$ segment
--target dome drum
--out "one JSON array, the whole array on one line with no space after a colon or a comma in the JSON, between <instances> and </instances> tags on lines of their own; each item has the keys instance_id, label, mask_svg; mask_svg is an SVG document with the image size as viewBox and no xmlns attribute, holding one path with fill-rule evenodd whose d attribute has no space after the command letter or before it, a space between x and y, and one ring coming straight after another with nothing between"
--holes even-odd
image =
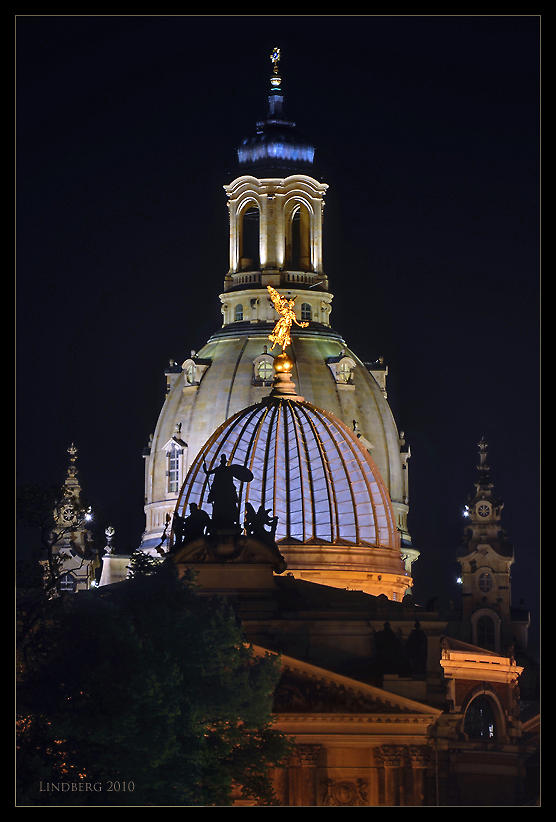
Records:
<instances>
[{"instance_id":1,"label":"dome drum","mask_svg":"<svg viewBox=\"0 0 556 822\"><path fill-rule=\"evenodd\" d=\"M267 338L275 322L275 313L265 285L273 284L266 275L258 278L261 283L260 288L254 287L253 283L248 281L242 285L241 290L226 292L220 295L223 327L233 334L246 330L250 333L263 333ZM309 282L315 275L307 275L299 274L297 282L286 279L286 286L282 286L281 291L287 296L296 296L297 300L296 311L300 320L309 319L315 332L323 325L331 335L337 336L340 340L339 335L330 328L329 319L331 311L332 295L328 292L321 292L309 288L306 284L300 288L300 278ZM239 280L257 276L256 273L237 275ZM249 326L242 326L241 323L249 323ZM294 277L291 273L285 277ZM297 335L297 328L292 331Z\"/></svg>"}]
</instances>

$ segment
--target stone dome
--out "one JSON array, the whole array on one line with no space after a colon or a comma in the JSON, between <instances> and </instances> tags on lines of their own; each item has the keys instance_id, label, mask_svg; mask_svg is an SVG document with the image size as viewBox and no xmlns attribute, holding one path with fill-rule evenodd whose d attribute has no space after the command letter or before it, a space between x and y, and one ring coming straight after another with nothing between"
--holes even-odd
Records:
<instances>
[{"instance_id":1,"label":"stone dome","mask_svg":"<svg viewBox=\"0 0 556 822\"><path fill-rule=\"evenodd\" d=\"M216 430L201 449L191 466L177 503L176 513L185 518L192 502L206 510L211 478L204 469L212 470L225 454L228 464L246 466L254 476L251 482L237 482L241 518L248 503L257 511L261 506L278 519L275 538L289 570L295 576L339 587L354 587L375 594L383 593L394 599L401 599L411 583L403 563L394 510L378 468L356 434L332 414L298 397L271 396L236 413Z\"/></svg>"},{"instance_id":2,"label":"stone dome","mask_svg":"<svg viewBox=\"0 0 556 822\"><path fill-rule=\"evenodd\" d=\"M229 418L262 400L270 391L275 352L270 352L267 323L256 323L247 328L231 323L215 333L199 351L194 353L180 365L174 364L167 369L167 394L149 447L145 454L145 491L147 522L142 546L147 550L159 543L167 514L174 510L179 490L197 454L213 433ZM384 384L386 369L379 363L366 365L330 327L311 325L307 329L292 328L291 354L295 362L293 377L300 393L309 402L331 413L355 432L361 444L370 451L394 506L398 528L406 534L407 500L407 474L400 436L385 394ZM173 488L169 486L169 458L175 448L180 454L179 475Z\"/></svg>"}]
</instances>

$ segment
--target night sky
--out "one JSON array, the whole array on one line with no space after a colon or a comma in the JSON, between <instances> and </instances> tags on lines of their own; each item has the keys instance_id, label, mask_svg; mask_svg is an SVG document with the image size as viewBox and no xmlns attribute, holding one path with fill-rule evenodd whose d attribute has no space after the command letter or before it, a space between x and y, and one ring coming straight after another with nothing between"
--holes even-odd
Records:
<instances>
[{"instance_id":1,"label":"night sky","mask_svg":"<svg viewBox=\"0 0 556 822\"><path fill-rule=\"evenodd\" d=\"M219 294L228 268L227 205L223 187L237 172L235 148L267 111L271 48L280 46L285 112L316 145L316 162L327 184L323 264L334 296L331 323L363 361L384 357L389 369L389 402L410 449L410 531L421 556L414 568L414 594L421 605L434 595L458 601L456 552L463 534L462 508L474 488L479 440L487 439L494 491L504 499L503 524L516 550L511 582L514 605L523 599L532 612L534 638L539 632L540 517L539 396L539 19L535 17L136 16L20 16L16 18L17 481L64 482L70 443L77 445L79 477L84 493L100 510L100 523L116 528L115 546L124 552L138 546L143 528L144 447L155 427L165 392L164 371L171 357L180 363L221 325Z\"/></svg>"}]
</instances>

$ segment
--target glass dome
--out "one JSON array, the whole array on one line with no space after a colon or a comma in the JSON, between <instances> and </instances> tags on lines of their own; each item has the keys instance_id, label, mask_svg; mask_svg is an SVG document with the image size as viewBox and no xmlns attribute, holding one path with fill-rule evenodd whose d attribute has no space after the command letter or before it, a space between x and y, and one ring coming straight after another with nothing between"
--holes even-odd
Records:
<instances>
[{"instance_id":1,"label":"glass dome","mask_svg":"<svg viewBox=\"0 0 556 822\"><path fill-rule=\"evenodd\" d=\"M191 467L179 497L176 512L185 517L191 501L203 508L210 490L210 479L203 466L209 471L217 465L224 453L229 464L245 465L254 474L251 482L237 482L241 514L247 502L257 511L261 505L277 518L276 542L325 543L400 550L392 506L386 489L376 466L353 432L333 415L306 402L281 398L270 399L241 411L221 425L201 450Z\"/></svg>"}]
</instances>

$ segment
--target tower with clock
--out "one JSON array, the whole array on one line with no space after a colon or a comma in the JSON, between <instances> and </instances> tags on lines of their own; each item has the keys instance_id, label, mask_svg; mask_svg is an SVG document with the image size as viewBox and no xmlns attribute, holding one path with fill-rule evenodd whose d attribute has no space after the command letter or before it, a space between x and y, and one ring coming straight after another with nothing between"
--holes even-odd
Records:
<instances>
[{"instance_id":1,"label":"tower with clock","mask_svg":"<svg viewBox=\"0 0 556 822\"><path fill-rule=\"evenodd\" d=\"M462 572L463 620L462 626L466 641L499 653L506 652L517 641L522 648L527 647L528 614L521 609L513 607L511 601L511 566L514 561L514 551L501 524L502 499L494 494L487 457L487 444L483 439L479 444L479 464L474 496L469 498L465 509L466 523L464 534L464 543L458 554Z\"/></svg>"},{"instance_id":2,"label":"tower with clock","mask_svg":"<svg viewBox=\"0 0 556 822\"><path fill-rule=\"evenodd\" d=\"M77 449L73 442L67 450L70 456L70 462L60 498L53 513L55 525L49 538L52 553L56 556L59 562L59 572L58 589L62 592L75 592L88 589L95 584L100 573L100 561L97 552L94 548L90 529L91 509L86 507L82 499L77 467ZM48 563L45 559L42 564L47 567Z\"/></svg>"}]
</instances>

